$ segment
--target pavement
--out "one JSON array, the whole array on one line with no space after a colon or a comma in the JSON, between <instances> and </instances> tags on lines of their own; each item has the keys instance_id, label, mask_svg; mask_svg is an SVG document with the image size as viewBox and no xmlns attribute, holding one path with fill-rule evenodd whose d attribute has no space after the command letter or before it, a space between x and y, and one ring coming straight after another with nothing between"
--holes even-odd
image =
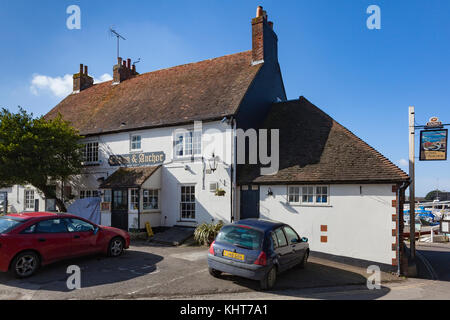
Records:
<instances>
[{"instance_id":1,"label":"pavement","mask_svg":"<svg viewBox=\"0 0 450 320\"><path fill-rule=\"evenodd\" d=\"M207 269L207 248L188 245L176 247L144 242L135 242L120 258L111 258L100 256L88 257L66 261L44 267L33 277L21 281L8 274L0 274L0 299L53 300L79 299L83 300L108 299L239 299L256 297L275 297L279 299L298 299L319 297L321 295L333 297L333 293L360 290L369 291L366 286L368 274L366 269L333 262L311 256L306 269L293 269L279 276L276 286L270 293L260 292L258 282L227 275L219 279L210 276ZM406 283L404 279L388 273L381 273L382 289L368 292L371 299L381 298L392 292L391 288ZM70 265L80 266L81 272L81 289L69 290L66 283L69 276L66 272Z\"/></svg>"}]
</instances>

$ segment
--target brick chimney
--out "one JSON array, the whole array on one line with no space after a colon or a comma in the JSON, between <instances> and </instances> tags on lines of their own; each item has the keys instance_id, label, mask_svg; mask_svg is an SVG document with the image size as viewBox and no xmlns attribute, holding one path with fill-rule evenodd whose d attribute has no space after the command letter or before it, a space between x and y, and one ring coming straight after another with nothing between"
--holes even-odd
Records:
<instances>
[{"instance_id":1,"label":"brick chimney","mask_svg":"<svg viewBox=\"0 0 450 320\"><path fill-rule=\"evenodd\" d=\"M83 64L80 64L80 69L79 73L74 74L73 77L73 92L76 93L80 92L92 86L94 82L94 79L88 75L88 66L83 66Z\"/></svg>"},{"instance_id":2,"label":"brick chimney","mask_svg":"<svg viewBox=\"0 0 450 320\"><path fill-rule=\"evenodd\" d=\"M267 62L278 62L278 38L276 34L273 29L273 22L268 21L268 16L266 11L260 5L257 8L256 18L252 18L252 63L257 64Z\"/></svg>"},{"instance_id":3,"label":"brick chimney","mask_svg":"<svg viewBox=\"0 0 450 320\"><path fill-rule=\"evenodd\" d=\"M135 64L131 65L131 59L127 59L126 61L119 57L118 60L118 64L113 67L113 84L118 84L137 75Z\"/></svg>"}]
</instances>

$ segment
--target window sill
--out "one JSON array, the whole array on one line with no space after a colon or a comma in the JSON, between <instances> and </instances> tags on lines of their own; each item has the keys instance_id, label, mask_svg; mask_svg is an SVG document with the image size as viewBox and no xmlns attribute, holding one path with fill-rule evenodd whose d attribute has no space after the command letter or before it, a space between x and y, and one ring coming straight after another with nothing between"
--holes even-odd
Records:
<instances>
[{"instance_id":1,"label":"window sill","mask_svg":"<svg viewBox=\"0 0 450 320\"><path fill-rule=\"evenodd\" d=\"M334 207L330 204L304 204L290 203L286 203L290 206L293 207Z\"/></svg>"}]
</instances>

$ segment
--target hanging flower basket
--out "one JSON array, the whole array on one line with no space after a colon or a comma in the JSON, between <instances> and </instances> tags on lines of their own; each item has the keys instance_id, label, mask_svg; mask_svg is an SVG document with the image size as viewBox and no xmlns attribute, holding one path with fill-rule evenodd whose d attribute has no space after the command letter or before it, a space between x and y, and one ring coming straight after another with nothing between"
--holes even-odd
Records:
<instances>
[{"instance_id":1,"label":"hanging flower basket","mask_svg":"<svg viewBox=\"0 0 450 320\"><path fill-rule=\"evenodd\" d=\"M215 193L216 196L225 196L226 192L225 190L221 189L217 189Z\"/></svg>"}]
</instances>

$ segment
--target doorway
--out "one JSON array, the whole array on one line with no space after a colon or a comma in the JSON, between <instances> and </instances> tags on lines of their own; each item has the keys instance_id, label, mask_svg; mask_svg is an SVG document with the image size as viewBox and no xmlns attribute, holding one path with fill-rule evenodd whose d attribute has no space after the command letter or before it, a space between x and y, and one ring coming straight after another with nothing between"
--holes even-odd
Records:
<instances>
[{"instance_id":1,"label":"doorway","mask_svg":"<svg viewBox=\"0 0 450 320\"><path fill-rule=\"evenodd\" d=\"M111 219L111 226L117 228L128 231L128 189L116 189L112 191L112 198Z\"/></svg>"},{"instance_id":2,"label":"doorway","mask_svg":"<svg viewBox=\"0 0 450 320\"><path fill-rule=\"evenodd\" d=\"M241 186L241 192L240 219L259 218L261 213L259 211L260 207L260 193L259 186L255 185L247 186Z\"/></svg>"}]
</instances>

